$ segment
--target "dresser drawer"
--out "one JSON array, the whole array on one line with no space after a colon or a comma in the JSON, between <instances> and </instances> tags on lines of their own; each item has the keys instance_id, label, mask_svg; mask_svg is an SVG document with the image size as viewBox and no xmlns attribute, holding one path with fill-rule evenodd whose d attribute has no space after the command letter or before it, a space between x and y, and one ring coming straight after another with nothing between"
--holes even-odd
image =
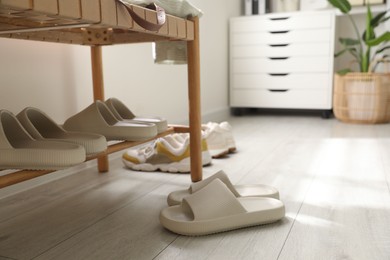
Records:
<instances>
[{"instance_id":1,"label":"dresser drawer","mask_svg":"<svg viewBox=\"0 0 390 260\"><path fill-rule=\"evenodd\" d=\"M330 64L331 64L329 56L322 56L318 57L289 57L285 59L279 58L272 59L270 58L236 58L232 60L231 69L231 73L235 74L238 73L282 73L305 72L328 72L333 68L330 68Z\"/></svg>"},{"instance_id":2,"label":"dresser drawer","mask_svg":"<svg viewBox=\"0 0 390 260\"><path fill-rule=\"evenodd\" d=\"M231 46L231 58L246 58L269 57L274 57L307 56L327 56L332 55L331 52L332 48L330 42L323 43L319 43L287 44L276 44L260 45L238 46Z\"/></svg>"},{"instance_id":3,"label":"dresser drawer","mask_svg":"<svg viewBox=\"0 0 390 260\"><path fill-rule=\"evenodd\" d=\"M329 75L329 73L309 73L275 74L267 74L263 73L261 74L232 74L231 80L232 88L235 89L262 89L275 90L298 89L324 89L328 88L329 84L332 79Z\"/></svg>"},{"instance_id":4,"label":"dresser drawer","mask_svg":"<svg viewBox=\"0 0 390 260\"><path fill-rule=\"evenodd\" d=\"M269 14L258 16L231 18L230 23L230 106L235 107L244 107L300 109L324 109L328 110L332 108L332 98L335 25L335 11L316 11L314 12L304 12Z\"/></svg>"},{"instance_id":5,"label":"dresser drawer","mask_svg":"<svg viewBox=\"0 0 390 260\"><path fill-rule=\"evenodd\" d=\"M299 15L289 14L275 14L263 16L250 16L243 18L242 16L238 19L232 18L230 24L231 32L248 32L271 31L292 30L296 30L316 28L316 29L323 28L331 28L333 20L331 12L314 13L310 12L311 13L300 13Z\"/></svg>"},{"instance_id":6,"label":"dresser drawer","mask_svg":"<svg viewBox=\"0 0 390 260\"><path fill-rule=\"evenodd\" d=\"M231 46L241 45L246 46L257 44L280 44L303 43L330 42L333 38L333 32L328 29L317 29L319 30L298 31L300 30L290 31L282 31L277 33L267 32L245 33L237 33L231 34Z\"/></svg>"},{"instance_id":7,"label":"dresser drawer","mask_svg":"<svg viewBox=\"0 0 390 260\"><path fill-rule=\"evenodd\" d=\"M332 102L329 90L322 89L316 90L291 89L281 92L266 90L233 90L232 92L230 104L233 107L246 107L269 108L311 109L331 109L331 104Z\"/></svg>"}]
</instances>

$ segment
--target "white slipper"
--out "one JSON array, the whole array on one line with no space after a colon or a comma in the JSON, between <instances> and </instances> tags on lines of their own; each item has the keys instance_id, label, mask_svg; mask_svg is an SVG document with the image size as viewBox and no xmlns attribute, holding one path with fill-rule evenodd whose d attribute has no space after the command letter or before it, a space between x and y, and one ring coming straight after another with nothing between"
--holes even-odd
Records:
<instances>
[{"instance_id":1,"label":"white slipper","mask_svg":"<svg viewBox=\"0 0 390 260\"><path fill-rule=\"evenodd\" d=\"M148 123L152 123L156 125L158 133L161 133L167 130L168 124L167 125L167 120L163 118L155 116L136 116L124 103L119 100L115 98L110 98L105 101L105 103L115 117L120 121L137 122Z\"/></svg>"},{"instance_id":2,"label":"white slipper","mask_svg":"<svg viewBox=\"0 0 390 260\"><path fill-rule=\"evenodd\" d=\"M104 152L107 148L107 142L105 137L101 135L90 133L67 131L60 126L46 114L42 111L36 108L31 107L27 107L20 112L16 117L23 126L32 137L37 140L46 140L68 142L78 144L84 147L88 156L91 156L100 153Z\"/></svg>"},{"instance_id":3,"label":"white slipper","mask_svg":"<svg viewBox=\"0 0 390 260\"><path fill-rule=\"evenodd\" d=\"M215 179L220 179L231 191L236 197L268 197L272 198L279 199L279 193L277 189L271 186L267 185L260 184L244 185L233 185L230 181L227 175L222 171L220 171L215 174L201 181L194 183L190 185L189 189L174 191L169 194L167 200L168 205L172 206L180 204L184 197L188 196L198 191L206 186Z\"/></svg>"},{"instance_id":4,"label":"white slipper","mask_svg":"<svg viewBox=\"0 0 390 260\"><path fill-rule=\"evenodd\" d=\"M155 137L157 134L157 128L155 124L151 123L131 122L121 121L117 120L105 103L101 101L97 100L88 107L66 120L63 126L64 130L71 131L95 133L105 136L108 141L115 140L140 141Z\"/></svg>"},{"instance_id":5,"label":"white slipper","mask_svg":"<svg viewBox=\"0 0 390 260\"><path fill-rule=\"evenodd\" d=\"M285 216L285 211L284 204L279 200L271 198L257 197L241 197L237 198L221 180L215 179L205 187L199 191L189 196L185 197L180 205L173 206L163 209L160 214L160 223L167 229L177 234L194 236L199 235L205 235L247 227L275 222L281 219Z\"/></svg>"},{"instance_id":6,"label":"white slipper","mask_svg":"<svg viewBox=\"0 0 390 260\"><path fill-rule=\"evenodd\" d=\"M43 140L34 140L31 136L23 127L14 114L7 110L0 110L0 169L16 169L39 170L56 170L72 166L84 162L86 158L85 148L77 144L71 143Z\"/></svg>"}]
</instances>

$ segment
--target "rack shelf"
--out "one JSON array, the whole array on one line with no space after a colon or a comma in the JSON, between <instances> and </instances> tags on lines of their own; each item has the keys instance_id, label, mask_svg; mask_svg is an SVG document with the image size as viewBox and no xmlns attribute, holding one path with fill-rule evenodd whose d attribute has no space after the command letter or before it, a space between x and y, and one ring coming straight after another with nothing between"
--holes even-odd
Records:
<instances>
[{"instance_id":1,"label":"rack shelf","mask_svg":"<svg viewBox=\"0 0 390 260\"><path fill-rule=\"evenodd\" d=\"M167 14L167 20L161 29L155 32L146 30L139 26L129 15L125 7L114 0L77 0L81 5L72 4L76 0L58 0L58 6L56 0L30 0L34 5L16 5L16 1L10 1L0 0L0 37L5 37L19 39L54 42L94 46L95 45L104 45L160 41L173 40L181 40L190 41L194 40L194 25L193 21L172 16ZM137 6L132 6L133 11L146 20L150 22L156 22L156 12L148 9ZM92 5L86 14L76 7L83 7L85 2L101 3L98 5ZM46 2L46 5L40 6L35 3ZM100 18L90 13L101 14ZM53 9L52 5L57 6Z\"/></svg>"},{"instance_id":2,"label":"rack shelf","mask_svg":"<svg viewBox=\"0 0 390 260\"><path fill-rule=\"evenodd\" d=\"M20 171L16 171L2 176L0 176L0 188L6 187L14 184L18 183L44 175L54 172L53 170L39 170L35 171L29 170L24 170ZM88 157L86 160L87 161L93 160L98 158L104 156L126 149L133 147L152 141L157 138L162 137L174 133L175 129L171 127L166 131L160 134L153 138L147 140L134 142L126 141L120 142L116 142L108 146L106 151L97 155Z\"/></svg>"},{"instance_id":3,"label":"rack shelf","mask_svg":"<svg viewBox=\"0 0 390 260\"><path fill-rule=\"evenodd\" d=\"M91 47L91 59L94 100L104 100L104 86L103 73L102 46L117 44L164 41L187 41L189 118L189 123L191 162L191 180L195 182L202 179L201 147L200 85L199 21L197 17L185 19L167 14L165 24L157 31L149 31L141 27L133 20L124 6L115 0L0 0L0 37L7 38L84 45ZM53 171L21 171L0 177L0 188L5 186L52 172ZM101 173L109 171L108 154L140 144L140 142L124 142L110 146L107 152L94 158L88 159L98 159L98 168ZM133 5L131 9L147 22L157 23L157 13L152 10ZM162 135L176 131L172 128ZM177 131L184 131L179 127Z\"/></svg>"}]
</instances>

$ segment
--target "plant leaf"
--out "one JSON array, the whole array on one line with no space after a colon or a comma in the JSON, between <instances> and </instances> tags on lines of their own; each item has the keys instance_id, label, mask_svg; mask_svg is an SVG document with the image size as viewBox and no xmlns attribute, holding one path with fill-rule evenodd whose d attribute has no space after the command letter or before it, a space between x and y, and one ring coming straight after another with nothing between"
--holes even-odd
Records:
<instances>
[{"instance_id":1,"label":"plant leaf","mask_svg":"<svg viewBox=\"0 0 390 260\"><path fill-rule=\"evenodd\" d=\"M375 38L374 28L373 27L371 23L372 19L372 14L371 9L369 3L367 6L366 23L366 30L364 36L364 41L366 42L370 40Z\"/></svg>"},{"instance_id":2,"label":"plant leaf","mask_svg":"<svg viewBox=\"0 0 390 260\"><path fill-rule=\"evenodd\" d=\"M355 48L349 48L349 51L351 55L355 57L358 62L360 63L361 59L360 55L359 57L358 50Z\"/></svg>"},{"instance_id":3,"label":"plant leaf","mask_svg":"<svg viewBox=\"0 0 390 260\"><path fill-rule=\"evenodd\" d=\"M384 47L380 49L378 49L375 53L375 54L379 54L388 49L390 49L390 46L389 45Z\"/></svg>"},{"instance_id":4,"label":"plant leaf","mask_svg":"<svg viewBox=\"0 0 390 260\"><path fill-rule=\"evenodd\" d=\"M346 52L348 51L347 47L346 49L344 49L336 53L335 53L334 57L336 58L340 56Z\"/></svg>"},{"instance_id":5,"label":"plant leaf","mask_svg":"<svg viewBox=\"0 0 390 260\"><path fill-rule=\"evenodd\" d=\"M365 53L362 57L361 68L362 71L360 72L369 72L370 66L370 60L371 48L367 48L366 52Z\"/></svg>"},{"instance_id":6,"label":"plant leaf","mask_svg":"<svg viewBox=\"0 0 390 260\"><path fill-rule=\"evenodd\" d=\"M343 13L347 14L351 10L351 6L348 0L328 0L329 3L340 10Z\"/></svg>"},{"instance_id":7,"label":"plant leaf","mask_svg":"<svg viewBox=\"0 0 390 260\"><path fill-rule=\"evenodd\" d=\"M390 15L389 17L385 17L379 21L379 24L383 23L389 20L390 19Z\"/></svg>"},{"instance_id":8,"label":"plant leaf","mask_svg":"<svg viewBox=\"0 0 390 260\"><path fill-rule=\"evenodd\" d=\"M337 71L337 74L342 75L344 75L350 72L352 72L352 70L348 68L344 69Z\"/></svg>"},{"instance_id":9,"label":"plant leaf","mask_svg":"<svg viewBox=\"0 0 390 260\"><path fill-rule=\"evenodd\" d=\"M387 64L386 66L386 70L388 70L388 66L389 60L385 59L389 57L389 55L384 55L381 60L378 61L375 65L372 71L373 72L375 72L378 66L378 65L382 63Z\"/></svg>"},{"instance_id":10,"label":"plant leaf","mask_svg":"<svg viewBox=\"0 0 390 260\"><path fill-rule=\"evenodd\" d=\"M388 18L386 20L386 18L382 20L382 18L386 15L387 11L383 11L378 14L373 18L372 18L371 22L371 26L374 28L376 27L381 23L387 20Z\"/></svg>"},{"instance_id":11,"label":"plant leaf","mask_svg":"<svg viewBox=\"0 0 390 260\"><path fill-rule=\"evenodd\" d=\"M367 30L365 30L362 36L363 41L367 41L365 40L367 36L366 31ZM372 31L371 39L373 39L377 36L376 35L374 31Z\"/></svg>"},{"instance_id":12,"label":"plant leaf","mask_svg":"<svg viewBox=\"0 0 390 260\"><path fill-rule=\"evenodd\" d=\"M356 60L357 61L360 63L360 58L358 54L357 49L354 47L347 47L343 49L336 53L335 53L334 57L336 58L346 53L347 52L349 52Z\"/></svg>"},{"instance_id":13,"label":"plant leaf","mask_svg":"<svg viewBox=\"0 0 390 260\"><path fill-rule=\"evenodd\" d=\"M382 43L383 42L385 42L390 41L390 31L389 33L388 31L384 33L380 36L376 38L368 40L367 42L366 40L366 44L371 47L372 46L376 46Z\"/></svg>"},{"instance_id":14,"label":"plant leaf","mask_svg":"<svg viewBox=\"0 0 390 260\"><path fill-rule=\"evenodd\" d=\"M350 46L357 45L361 42L357 39L347 38L339 38L339 42L344 45L346 46Z\"/></svg>"}]
</instances>

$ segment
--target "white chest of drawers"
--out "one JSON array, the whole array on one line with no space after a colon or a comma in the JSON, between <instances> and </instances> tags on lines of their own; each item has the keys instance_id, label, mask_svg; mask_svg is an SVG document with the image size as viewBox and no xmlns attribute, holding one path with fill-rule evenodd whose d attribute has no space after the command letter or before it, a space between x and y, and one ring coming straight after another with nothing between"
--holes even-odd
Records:
<instances>
[{"instance_id":1,"label":"white chest of drawers","mask_svg":"<svg viewBox=\"0 0 390 260\"><path fill-rule=\"evenodd\" d=\"M237 109L245 107L262 108L311 109L330 111L332 106L333 73L335 26L335 13L331 11L317 11L313 12L298 12L239 17L230 19L230 106Z\"/></svg>"}]
</instances>

